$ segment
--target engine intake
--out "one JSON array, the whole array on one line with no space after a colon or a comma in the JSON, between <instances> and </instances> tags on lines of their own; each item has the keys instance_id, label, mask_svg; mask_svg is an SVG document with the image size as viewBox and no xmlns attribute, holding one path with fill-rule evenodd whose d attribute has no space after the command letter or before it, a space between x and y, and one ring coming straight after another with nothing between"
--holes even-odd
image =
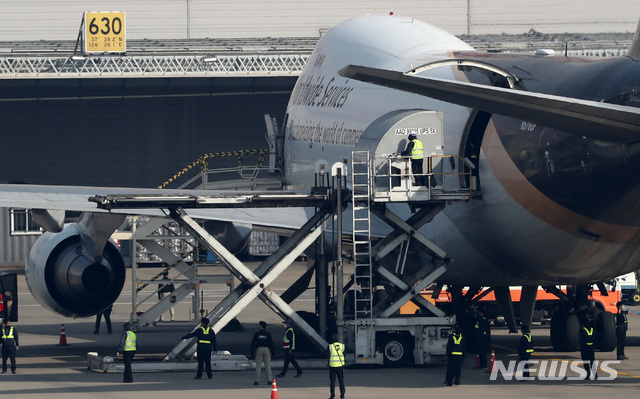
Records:
<instances>
[{"instance_id":1,"label":"engine intake","mask_svg":"<svg viewBox=\"0 0 640 399\"><path fill-rule=\"evenodd\" d=\"M108 241L99 262L95 262L88 257L82 247L80 234L82 229L73 224L67 226L59 233L45 233L33 245L28 257L25 272L27 284L34 298L42 305L52 311L65 316L86 317L94 315L105 309L115 301L123 288L126 276L126 270L123 259L115 245Z\"/></svg>"}]
</instances>

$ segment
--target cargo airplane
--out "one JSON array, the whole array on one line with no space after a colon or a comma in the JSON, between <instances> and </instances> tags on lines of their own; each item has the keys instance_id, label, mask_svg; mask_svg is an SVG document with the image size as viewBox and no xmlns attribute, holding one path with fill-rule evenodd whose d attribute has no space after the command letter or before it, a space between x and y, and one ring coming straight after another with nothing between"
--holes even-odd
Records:
<instances>
[{"instance_id":1,"label":"cargo airplane","mask_svg":"<svg viewBox=\"0 0 640 399\"><path fill-rule=\"evenodd\" d=\"M399 120L415 120L417 132L420 113L436 111L442 118L443 154L458 156L473 165L473 179L461 179L457 184L467 186L475 182L473 199L452 203L419 230L451 257L446 271L436 282L452 291L460 304L472 303L480 287L491 287L508 307L508 286L524 286L520 305L533 310L538 285L552 291L561 284L574 286L571 296L554 290L564 299L552 322L552 339L559 349L573 349L578 336L578 316L587 302L589 288L639 268L640 252L640 180L636 167L640 167L640 44L638 31L627 56L603 59L580 59L567 56L478 52L459 39L427 23L395 16L364 16L343 22L322 36L296 84L282 126L285 189L311 188L318 161L331 165L351 158L352 151L371 147L371 142L394 139L401 150L411 129L393 130ZM52 231L60 230L64 210L83 211L80 219L60 232L45 234L32 248L26 274L31 290L44 305L64 315L93 315L117 297L123 285L124 270L117 250L104 240L119 225L86 199L100 193L159 193L155 190L7 185L0 187L0 206L40 209ZM308 219L310 211L245 210L241 213L188 210L194 218L296 229ZM607 341L603 346L612 350L613 317L595 309L599 329ZM414 270L431 260L418 246L411 248L406 270ZM82 248L91 256L83 262L77 261L74 248ZM107 280L111 283L98 297L94 288ZM384 227L376 221L371 234L383 233ZM409 206L396 204L399 213L410 214ZM104 236L98 244L87 237ZM387 284L381 277L375 284Z\"/></svg>"}]
</instances>

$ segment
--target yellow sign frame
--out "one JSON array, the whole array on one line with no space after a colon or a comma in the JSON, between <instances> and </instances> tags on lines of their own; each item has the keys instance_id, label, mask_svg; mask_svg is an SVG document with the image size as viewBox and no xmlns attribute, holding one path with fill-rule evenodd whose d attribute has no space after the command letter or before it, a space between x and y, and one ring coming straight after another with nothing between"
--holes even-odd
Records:
<instances>
[{"instance_id":1,"label":"yellow sign frame","mask_svg":"<svg viewBox=\"0 0 640 399\"><path fill-rule=\"evenodd\" d=\"M126 52L126 20L124 11L101 11L99 12L85 12L84 17L84 27L83 31L84 41L84 53L122 53Z\"/></svg>"}]
</instances>

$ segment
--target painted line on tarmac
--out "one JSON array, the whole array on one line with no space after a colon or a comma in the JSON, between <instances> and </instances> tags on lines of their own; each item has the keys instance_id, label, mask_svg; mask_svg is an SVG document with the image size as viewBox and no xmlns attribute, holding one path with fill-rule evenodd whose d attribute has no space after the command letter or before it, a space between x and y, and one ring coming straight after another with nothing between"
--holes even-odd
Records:
<instances>
[{"instance_id":1,"label":"painted line on tarmac","mask_svg":"<svg viewBox=\"0 0 640 399\"><path fill-rule=\"evenodd\" d=\"M534 351L533 356L538 357L543 359L552 360L563 362L571 362L572 360L551 357L539 354ZM616 370L618 374L626 376L632 378L640 379L640 375L628 373L622 371ZM496 345L492 347L498 348L507 352L516 353L517 351L512 348L501 346L503 345ZM599 366L597 370L603 371Z\"/></svg>"}]
</instances>

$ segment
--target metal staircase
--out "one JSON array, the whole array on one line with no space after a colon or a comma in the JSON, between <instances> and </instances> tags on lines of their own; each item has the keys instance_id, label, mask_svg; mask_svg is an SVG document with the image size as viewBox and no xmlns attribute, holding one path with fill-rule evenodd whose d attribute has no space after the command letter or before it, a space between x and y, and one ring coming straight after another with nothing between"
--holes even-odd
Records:
<instances>
[{"instance_id":1,"label":"metal staircase","mask_svg":"<svg viewBox=\"0 0 640 399\"><path fill-rule=\"evenodd\" d=\"M368 358L376 356L372 351L375 346L375 336L374 331L371 327L373 323L372 317L373 302L371 240L371 214L370 210L371 192L371 178L369 156L369 151L353 151L352 156L352 223L354 271L354 283L353 320L355 328L359 332L355 334L355 353L360 354Z\"/></svg>"},{"instance_id":2,"label":"metal staircase","mask_svg":"<svg viewBox=\"0 0 640 399\"><path fill-rule=\"evenodd\" d=\"M412 318L402 329L408 328L409 324L421 331L422 326L431 323L448 323L443 312L416 293L433 282L446 271L446 253L418 231L425 224L432 220L435 215L444 209L448 201L469 201L472 197L472 189L451 184L447 188L443 177L450 175L459 181L459 176L470 172L441 172L441 186L436 188L411 185L411 173L396 173L392 167L375 168L380 165L393 166L394 155L371 156L370 151L352 151L352 229L354 273L353 277L354 287L352 318L345 323L353 332L353 349L356 363L381 362L381 358L394 358L397 354L396 344L377 340L377 333L398 328L397 319L391 318L403 304L412 299L420 302L421 306L429 310L434 315L424 318ZM412 244L429 254L433 260L408 277L404 269L410 237ZM395 300L382 299L374 304L373 275L374 271L395 287ZM371 242L371 214L390 225L394 231L379 240L374 247ZM374 267L373 260L383 258L396 249L399 253L395 272L384 267ZM412 215L406 221L387 207L388 203L407 204L413 209ZM394 177L399 181L392 185ZM377 202L385 206L375 206ZM377 353L379 347L383 353ZM430 171L428 175L436 175Z\"/></svg>"},{"instance_id":3,"label":"metal staircase","mask_svg":"<svg viewBox=\"0 0 640 399\"><path fill-rule=\"evenodd\" d=\"M372 318L371 312L373 299L372 284L371 232L370 206L371 189L371 175L369 171L369 151L354 151L352 157L352 187L353 191L352 200L353 216L352 220L354 268L354 278L356 286L360 288L359 292L355 289L355 319Z\"/></svg>"}]
</instances>

